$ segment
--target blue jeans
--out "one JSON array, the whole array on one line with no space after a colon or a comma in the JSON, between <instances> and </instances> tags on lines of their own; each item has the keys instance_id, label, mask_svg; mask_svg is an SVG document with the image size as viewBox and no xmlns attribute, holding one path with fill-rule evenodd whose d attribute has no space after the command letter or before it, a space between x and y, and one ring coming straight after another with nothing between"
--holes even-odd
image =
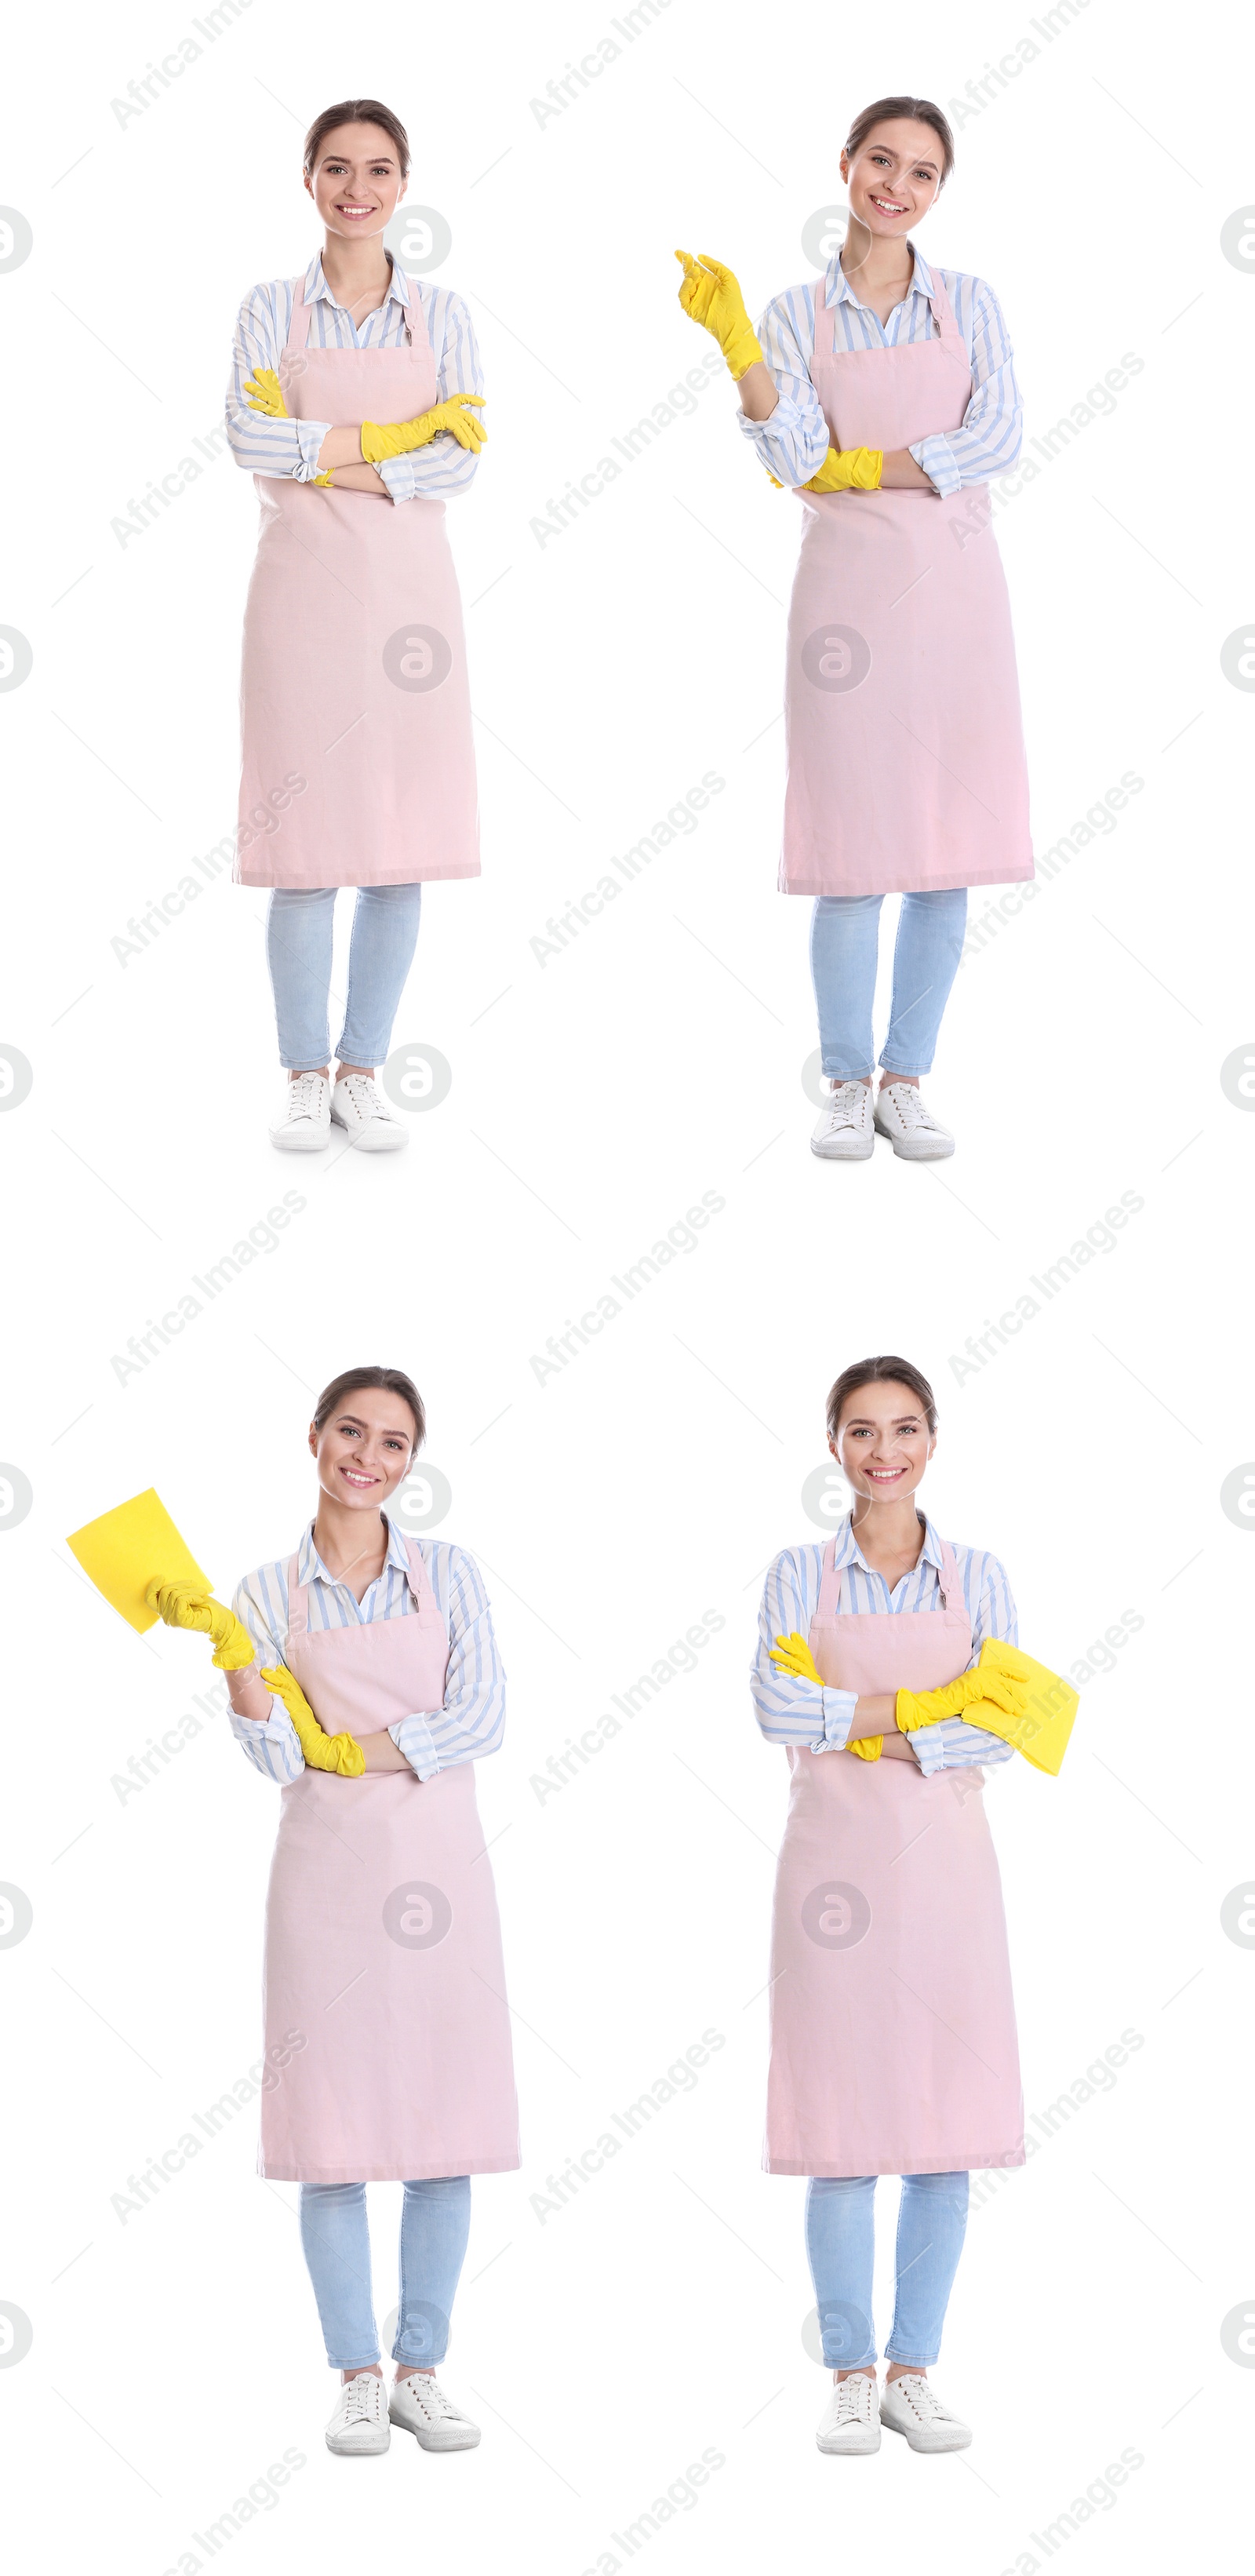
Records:
<instances>
[{"instance_id":1,"label":"blue jeans","mask_svg":"<svg viewBox=\"0 0 1255 2576\"><path fill-rule=\"evenodd\" d=\"M272 888L267 917L266 944L275 1005L281 1064L289 1071L311 1071L330 1062L328 1006L333 959L333 923L336 887L308 889ZM381 1066L388 1056L393 1022L415 951L419 927L421 883L364 887L357 891L349 956L348 989L343 1028L335 1051L340 1061L367 1067Z\"/></svg>"},{"instance_id":2,"label":"blue jeans","mask_svg":"<svg viewBox=\"0 0 1255 2576\"><path fill-rule=\"evenodd\" d=\"M809 2179L805 2219L807 2248L815 2289L825 2362L835 2368L857 2368L877 2360L872 2317L875 2176ZM967 2172L908 2175L902 2178L895 2256L896 2287L894 2321L885 2355L889 2361L926 2367L937 2359L948 2300L965 2235L969 2185Z\"/></svg>"},{"instance_id":3,"label":"blue jeans","mask_svg":"<svg viewBox=\"0 0 1255 2576\"><path fill-rule=\"evenodd\" d=\"M869 1077L876 1062L872 1021L878 958L879 917L883 896L818 897L812 915L810 954L821 1041L823 1073L830 1078ZM967 915L967 888L903 893L894 954L890 1026L880 1062L888 1073L920 1075L931 1068L941 1021L961 955Z\"/></svg>"},{"instance_id":4,"label":"blue jeans","mask_svg":"<svg viewBox=\"0 0 1255 2576\"><path fill-rule=\"evenodd\" d=\"M444 2358L448 2346L450 2314L467 2246L470 2217L470 2179L465 2176L404 2183L400 2236L400 2287L397 2333L391 2357L412 2365L433 2366ZM370 2244L364 2183L300 2186L300 2231L330 2365L341 2369L365 2366L380 2359L372 2292Z\"/></svg>"}]
</instances>

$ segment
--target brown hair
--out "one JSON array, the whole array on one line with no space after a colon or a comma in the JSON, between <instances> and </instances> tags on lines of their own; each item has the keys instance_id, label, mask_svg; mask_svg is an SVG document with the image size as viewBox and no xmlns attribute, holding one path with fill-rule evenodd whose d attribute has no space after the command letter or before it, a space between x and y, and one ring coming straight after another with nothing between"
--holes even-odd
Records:
<instances>
[{"instance_id":1,"label":"brown hair","mask_svg":"<svg viewBox=\"0 0 1255 2576\"><path fill-rule=\"evenodd\" d=\"M396 150L403 179L408 177L410 166L410 148L405 128L393 112L376 100L357 99L344 101L325 110L314 121L305 137L303 165L306 174L311 173L328 134L344 125L362 123L377 126L388 135Z\"/></svg>"},{"instance_id":2,"label":"brown hair","mask_svg":"<svg viewBox=\"0 0 1255 2576\"><path fill-rule=\"evenodd\" d=\"M878 100L858 114L851 123L844 148L851 156L860 150L874 127L882 122L908 120L926 124L933 130L941 146L943 165L939 186L943 186L954 168L955 152L953 132L945 115L937 105L929 100L903 96L894 96Z\"/></svg>"},{"instance_id":3,"label":"brown hair","mask_svg":"<svg viewBox=\"0 0 1255 2576\"><path fill-rule=\"evenodd\" d=\"M400 1370L379 1365L347 1369L330 1382L318 1397L313 1414L313 1427L319 1434L349 1394L358 1389L371 1389L393 1394L406 1404L414 1419L416 1432L414 1449L421 1447L425 1437L425 1413L422 1400L411 1378Z\"/></svg>"},{"instance_id":4,"label":"brown hair","mask_svg":"<svg viewBox=\"0 0 1255 2576\"><path fill-rule=\"evenodd\" d=\"M903 1384L913 1393L925 1415L931 1435L937 1431L938 1416L932 1388L922 1373L912 1364L897 1356L881 1354L851 1365L841 1372L828 1393L826 1412L829 1440L835 1439L845 1404L863 1387L875 1383L894 1382Z\"/></svg>"}]
</instances>

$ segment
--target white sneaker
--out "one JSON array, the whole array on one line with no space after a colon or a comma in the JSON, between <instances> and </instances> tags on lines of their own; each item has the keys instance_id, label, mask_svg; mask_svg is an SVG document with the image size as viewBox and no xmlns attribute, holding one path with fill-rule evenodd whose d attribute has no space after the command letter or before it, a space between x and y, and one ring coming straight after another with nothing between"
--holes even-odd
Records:
<instances>
[{"instance_id":1,"label":"white sneaker","mask_svg":"<svg viewBox=\"0 0 1255 2576\"><path fill-rule=\"evenodd\" d=\"M927 1109L915 1084L891 1081L880 1088L876 1098L873 1115L875 1130L892 1141L895 1154L901 1158L916 1161L932 1161L953 1155L956 1140Z\"/></svg>"},{"instance_id":2,"label":"white sneaker","mask_svg":"<svg viewBox=\"0 0 1255 2576\"><path fill-rule=\"evenodd\" d=\"M904 2435L910 2447L919 2452L938 2453L968 2448L973 2438L971 2428L946 2407L924 2375L911 2372L886 2383L880 2402L880 2420L884 2425Z\"/></svg>"},{"instance_id":3,"label":"white sneaker","mask_svg":"<svg viewBox=\"0 0 1255 2576\"><path fill-rule=\"evenodd\" d=\"M284 1150L311 1152L324 1150L330 1142L331 1088L326 1077L316 1073L306 1073L288 1081L286 1098L281 1116L269 1129L272 1145Z\"/></svg>"},{"instance_id":4,"label":"white sneaker","mask_svg":"<svg viewBox=\"0 0 1255 2576\"><path fill-rule=\"evenodd\" d=\"M856 2372L834 2384L829 2402L817 2430L816 2441L821 2452L840 2455L865 2455L879 2450L881 2437L880 2425L876 2412L876 2382L874 2374Z\"/></svg>"},{"instance_id":5,"label":"white sneaker","mask_svg":"<svg viewBox=\"0 0 1255 2576\"><path fill-rule=\"evenodd\" d=\"M438 2452L461 2450L477 2446L481 2438L480 2430L441 2389L434 2374L413 2371L396 2382L390 2395L389 2412L392 2423L411 2431L423 2449Z\"/></svg>"},{"instance_id":6,"label":"white sneaker","mask_svg":"<svg viewBox=\"0 0 1255 2576\"><path fill-rule=\"evenodd\" d=\"M379 2454L389 2449L390 2425L384 2382L381 2375L362 2370L342 2385L325 2437L328 2449L339 2455L350 2456Z\"/></svg>"},{"instance_id":7,"label":"white sneaker","mask_svg":"<svg viewBox=\"0 0 1255 2576\"><path fill-rule=\"evenodd\" d=\"M874 1151L875 1137L871 1086L858 1080L837 1080L812 1135L811 1151L824 1159L853 1160L870 1158Z\"/></svg>"},{"instance_id":8,"label":"white sneaker","mask_svg":"<svg viewBox=\"0 0 1255 2576\"><path fill-rule=\"evenodd\" d=\"M337 1080L331 1094L330 1119L347 1131L351 1145L363 1151L374 1152L397 1150L409 1144L409 1129L381 1101L373 1080L364 1075L351 1075Z\"/></svg>"}]
</instances>

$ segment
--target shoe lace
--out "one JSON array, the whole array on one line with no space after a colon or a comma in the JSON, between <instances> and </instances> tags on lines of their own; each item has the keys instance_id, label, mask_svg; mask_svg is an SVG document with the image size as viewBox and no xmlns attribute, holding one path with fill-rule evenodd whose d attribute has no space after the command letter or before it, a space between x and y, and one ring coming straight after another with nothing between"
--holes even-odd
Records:
<instances>
[{"instance_id":1,"label":"shoe lace","mask_svg":"<svg viewBox=\"0 0 1255 2576\"><path fill-rule=\"evenodd\" d=\"M932 1133L936 1129L936 1122L924 1103L917 1087L909 1084L893 1085L894 1104L905 1125Z\"/></svg>"},{"instance_id":2,"label":"shoe lace","mask_svg":"<svg viewBox=\"0 0 1255 2576\"><path fill-rule=\"evenodd\" d=\"M458 2411L439 2384L434 2374L413 2371L407 2375L407 2384L415 2393L418 2401L428 2414L444 2417L456 2417Z\"/></svg>"},{"instance_id":3,"label":"shoe lace","mask_svg":"<svg viewBox=\"0 0 1255 2576\"><path fill-rule=\"evenodd\" d=\"M845 2379L837 2383L838 2421L857 2420L869 2405L873 2384L866 2373L853 2373Z\"/></svg>"},{"instance_id":4,"label":"shoe lace","mask_svg":"<svg viewBox=\"0 0 1255 2576\"><path fill-rule=\"evenodd\" d=\"M346 2384L344 2400L346 2420L350 2422L372 2415L374 2409L372 2390L377 2381L374 2373L359 2372Z\"/></svg>"},{"instance_id":5,"label":"shoe lace","mask_svg":"<svg viewBox=\"0 0 1255 2576\"><path fill-rule=\"evenodd\" d=\"M290 1083L290 1116L311 1115L317 1104L322 1077L314 1073L307 1073L299 1076Z\"/></svg>"},{"instance_id":6,"label":"shoe lace","mask_svg":"<svg viewBox=\"0 0 1255 2576\"><path fill-rule=\"evenodd\" d=\"M908 2373L899 2377L893 2384L905 2402L911 2405L919 2416L935 2416L945 2411L930 2383L922 2374Z\"/></svg>"},{"instance_id":7,"label":"shoe lace","mask_svg":"<svg viewBox=\"0 0 1255 2576\"><path fill-rule=\"evenodd\" d=\"M364 1117L396 1124L393 1113L381 1098L373 1080L364 1074L340 1077L355 1108Z\"/></svg>"},{"instance_id":8,"label":"shoe lace","mask_svg":"<svg viewBox=\"0 0 1255 2576\"><path fill-rule=\"evenodd\" d=\"M828 1105L830 1124L834 1127L854 1127L858 1122L858 1113L861 1105L858 1096L865 1086L853 1082L841 1083L832 1094Z\"/></svg>"}]
</instances>

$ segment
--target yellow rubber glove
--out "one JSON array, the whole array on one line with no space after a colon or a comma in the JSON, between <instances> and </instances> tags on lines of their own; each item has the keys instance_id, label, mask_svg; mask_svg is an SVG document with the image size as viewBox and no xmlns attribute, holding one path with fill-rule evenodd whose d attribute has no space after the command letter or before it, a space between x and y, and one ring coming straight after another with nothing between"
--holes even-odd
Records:
<instances>
[{"instance_id":1,"label":"yellow rubber glove","mask_svg":"<svg viewBox=\"0 0 1255 2576\"><path fill-rule=\"evenodd\" d=\"M215 1648L213 1663L221 1670L242 1670L256 1661L256 1650L251 1637L230 1608L214 1599L207 1591L188 1581L164 1582L159 1578L147 1587L146 1600L167 1625L211 1636Z\"/></svg>"},{"instance_id":2,"label":"yellow rubber glove","mask_svg":"<svg viewBox=\"0 0 1255 2576\"><path fill-rule=\"evenodd\" d=\"M245 383L243 390L250 406L272 419L289 418L277 373L267 369L258 369ZM333 478L331 470L311 477L315 485L322 487L331 485Z\"/></svg>"},{"instance_id":3,"label":"yellow rubber glove","mask_svg":"<svg viewBox=\"0 0 1255 2576\"><path fill-rule=\"evenodd\" d=\"M1028 1694L1025 1682L1010 1672L983 1663L944 1686L918 1695L906 1690L897 1691L895 1712L898 1729L906 1733L948 1718L965 1716L970 1706L978 1701L991 1705L1007 1719L1022 1720L1026 1714Z\"/></svg>"},{"instance_id":4,"label":"yellow rubber glove","mask_svg":"<svg viewBox=\"0 0 1255 2576\"><path fill-rule=\"evenodd\" d=\"M1032 1766L1052 1776L1058 1775L1079 1705L1079 1695L1070 1683L1019 1649L995 1638L984 1643L976 1676L982 1683L982 1701L970 1704L965 1712L968 1723L979 1725L1015 1747ZM1004 1712L994 1693L993 1682L1010 1678L1025 1694L1025 1708L1015 1715Z\"/></svg>"},{"instance_id":5,"label":"yellow rubber glove","mask_svg":"<svg viewBox=\"0 0 1255 2576\"><path fill-rule=\"evenodd\" d=\"M293 1723L307 1767L348 1777L362 1777L366 1767L362 1747L349 1732L329 1736L320 1725L298 1682L284 1665L262 1669L261 1678L283 1705Z\"/></svg>"},{"instance_id":6,"label":"yellow rubber glove","mask_svg":"<svg viewBox=\"0 0 1255 2576\"><path fill-rule=\"evenodd\" d=\"M462 447L477 454L487 438L487 432L477 413L485 398L460 392L408 422L381 425L370 422L361 423L360 440L363 459L372 465L419 449L441 433L450 432Z\"/></svg>"},{"instance_id":7,"label":"yellow rubber glove","mask_svg":"<svg viewBox=\"0 0 1255 2576\"><path fill-rule=\"evenodd\" d=\"M244 382L243 391L249 406L271 418L289 418L277 373L269 369L258 369Z\"/></svg>"},{"instance_id":8,"label":"yellow rubber glove","mask_svg":"<svg viewBox=\"0 0 1255 2576\"><path fill-rule=\"evenodd\" d=\"M686 314L716 337L732 376L738 381L763 354L749 317L738 281L731 270L705 253L697 259L678 249L675 254L685 271L678 297Z\"/></svg>"},{"instance_id":9,"label":"yellow rubber glove","mask_svg":"<svg viewBox=\"0 0 1255 2576\"><path fill-rule=\"evenodd\" d=\"M818 493L876 489L880 487L883 465L883 451L859 447L841 451L830 445L824 463L802 488Z\"/></svg>"},{"instance_id":10,"label":"yellow rubber glove","mask_svg":"<svg viewBox=\"0 0 1255 2576\"><path fill-rule=\"evenodd\" d=\"M823 1684L806 1639L796 1632L786 1636L778 1636L770 1652L771 1659L781 1673L789 1677L804 1680L822 1689Z\"/></svg>"},{"instance_id":11,"label":"yellow rubber glove","mask_svg":"<svg viewBox=\"0 0 1255 2576\"><path fill-rule=\"evenodd\" d=\"M806 1640L795 1632L786 1637L778 1637L771 1651L771 1660L782 1673L811 1682L822 1689L823 1683ZM875 1736L854 1741L844 1748L865 1760L879 1759L883 1746L883 1736Z\"/></svg>"}]
</instances>

